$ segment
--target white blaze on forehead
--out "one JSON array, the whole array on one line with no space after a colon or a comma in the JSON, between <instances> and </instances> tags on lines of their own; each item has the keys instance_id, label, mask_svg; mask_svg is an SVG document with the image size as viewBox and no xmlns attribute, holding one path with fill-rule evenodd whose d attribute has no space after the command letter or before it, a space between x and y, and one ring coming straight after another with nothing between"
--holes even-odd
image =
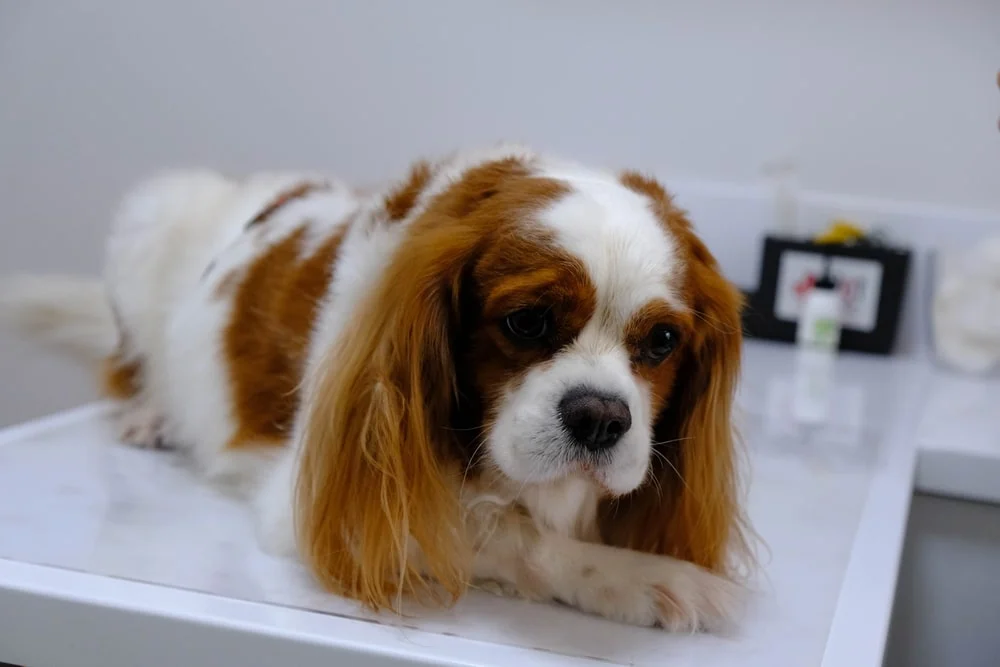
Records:
<instances>
[{"instance_id":1,"label":"white blaze on forehead","mask_svg":"<svg viewBox=\"0 0 1000 667\"><path fill-rule=\"evenodd\" d=\"M681 273L675 239L671 238L650 209L651 201L645 196L634 192L612 179L589 176L578 177L545 173L541 175L568 181L573 193L561 198L539 216L542 224L554 231L559 244L583 262L597 291L597 315L602 318L609 316L611 325L621 327L642 307L654 300L664 300L678 309L685 308L676 290Z\"/></svg>"}]
</instances>

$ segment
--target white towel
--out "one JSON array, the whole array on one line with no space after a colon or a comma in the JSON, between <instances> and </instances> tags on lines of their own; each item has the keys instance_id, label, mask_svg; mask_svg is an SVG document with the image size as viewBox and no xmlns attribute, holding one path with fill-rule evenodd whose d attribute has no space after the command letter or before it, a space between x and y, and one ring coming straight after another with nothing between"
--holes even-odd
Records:
<instances>
[{"instance_id":1,"label":"white towel","mask_svg":"<svg viewBox=\"0 0 1000 667\"><path fill-rule=\"evenodd\" d=\"M1000 237L987 240L966 253L941 255L937 267L937 283L933 303L933 327L937 353L944 362L962 371L976 373L988 372L1000 366Z\"/></svg>"}]
</instances>

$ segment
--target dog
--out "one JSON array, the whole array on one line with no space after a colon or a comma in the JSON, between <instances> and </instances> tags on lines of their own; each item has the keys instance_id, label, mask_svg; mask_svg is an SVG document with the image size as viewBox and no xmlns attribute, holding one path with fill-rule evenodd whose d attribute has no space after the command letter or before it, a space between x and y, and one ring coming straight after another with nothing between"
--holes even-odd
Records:
<instances>
[{"instance_id":1,"label":"dog","mask_svg":"<svg viewBox=\"0 0 1000 667\"><path fill-rule=\"evenodd\" d=\"M741 507L738 456L731 415L741 351L741 297L660 183L639 173L595 170L516 146L506 145L414 164L402 180L368 193L313 174L272 173L235 180L210 171L170 171L142 183L123 199L108 240L104 281L59 276L11 278L0 289L1 309L22 332L98 364L104 393L115 404L123 440L139 447L173 447L189 457L206 478L248 494L266 550L300 557L325 588L376 610L398 609L404 597L446 606L480 583L532 600L556 601L618 621L673 630L718 630L733 623L745 594L739 575L749 560L748 527Z\"/></svg>"}]
</instances>

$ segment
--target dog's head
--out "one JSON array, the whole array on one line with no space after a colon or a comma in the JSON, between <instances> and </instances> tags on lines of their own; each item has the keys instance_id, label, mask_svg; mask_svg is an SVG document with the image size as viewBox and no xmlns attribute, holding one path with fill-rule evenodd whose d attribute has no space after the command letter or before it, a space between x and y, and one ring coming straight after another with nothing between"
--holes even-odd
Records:
<instances>
[{"instance_id":1,"label":"dog's head","mask_svg":"<svg viewBox=\"0 0 1000 667\"><path fill-rule=\"evenodd\" d=\"M467 582L469 556L458 495L460 477L488 467L519 485L557 483L570 475L588 479L602 498L601 534L611 544L676 556L716 570L724 570L729 546L740 539L730 408L740 357L740 297L659 183L635 173L612 175L516 155L462 165L419 166L386 200L385 216L406 225L405 238L342 339L336 341L318 378L303 444L297 502L299 537L305 557L328 586L379 607L389 603L397 592L421 587L411 551L417 544L426 570L456 597Z\"/></svg>"}]
</instances>

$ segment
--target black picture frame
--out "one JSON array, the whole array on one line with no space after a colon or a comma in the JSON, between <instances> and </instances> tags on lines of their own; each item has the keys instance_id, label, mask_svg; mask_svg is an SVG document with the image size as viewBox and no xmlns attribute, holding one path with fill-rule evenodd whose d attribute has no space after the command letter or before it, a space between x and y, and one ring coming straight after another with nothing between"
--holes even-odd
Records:
<instances>
[{"instance_id":1,"label":"black picture frame","mask_svg":"<svg viewBox=\"0 0 1000 667\"><path fill-rule=\"evenodd\" d=\"M747 336L790 342L795 340L797 323L780 319L774 314L782 254L792 250L829 257L844 257L871 260L881 263L883 271L875 327L870 331L860 331L845 327L841 331L840 349L884 355L891 354L895 344L903 301L908 280L911 258L910 250L878 245L846 245L818 244L808 241L768 235L764 239L759 283L756 291L747 293L747 302L743 317L744 331Z\"/></svg>"}]
</instances>

